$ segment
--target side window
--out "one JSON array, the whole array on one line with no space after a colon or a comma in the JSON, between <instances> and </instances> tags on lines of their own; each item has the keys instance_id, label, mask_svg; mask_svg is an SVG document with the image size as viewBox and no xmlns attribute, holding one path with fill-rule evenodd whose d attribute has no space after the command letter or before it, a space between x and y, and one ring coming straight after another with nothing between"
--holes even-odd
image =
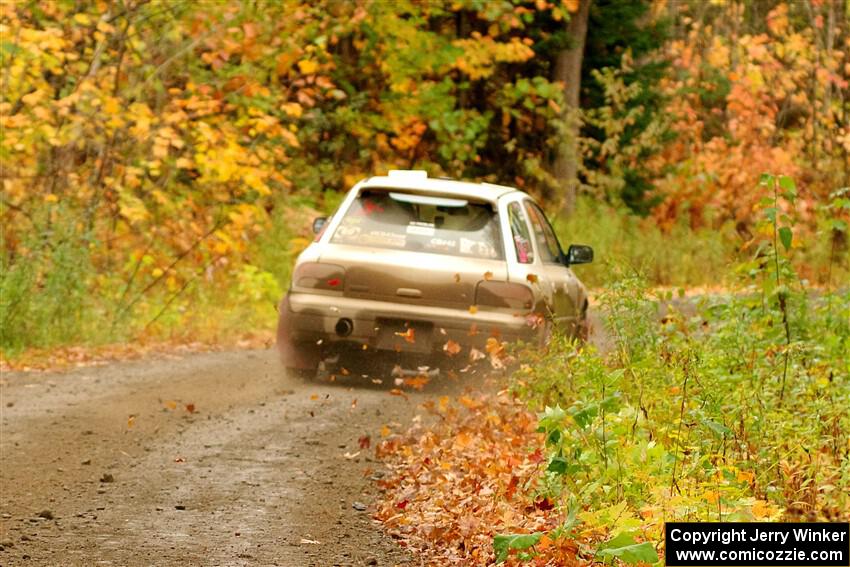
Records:
<instances>
[{"instance_id":1,"label":"side window","mask_svg":"<svg viewBox=\"0 0 850 567\"><path fill-rule=\"evenodd\" d=\"M532 246L528 227L521 209L519 203L513 202L508 205L508 216L517 258L520 264L529 264L534 262L534 254Z\"/></svg>"},{"instance_id":2,"label":"side window","mask_svg":"<svg viewBox=\"0 0 850 567\"><path fill-rule=\"evenodd\" d=\"M544 214L537 205L529 201L525 201L525 207L531 221L532 227L537 243L537 247L543 261L551 263L559 263L561 254L559 243L555 235Z\"/></svg>"}]
</instances>

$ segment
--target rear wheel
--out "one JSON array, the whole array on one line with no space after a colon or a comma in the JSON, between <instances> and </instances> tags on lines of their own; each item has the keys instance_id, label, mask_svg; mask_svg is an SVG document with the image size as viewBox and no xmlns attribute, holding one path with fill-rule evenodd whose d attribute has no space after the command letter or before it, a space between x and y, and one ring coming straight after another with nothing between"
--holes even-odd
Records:
<instances>
[{"instance_id":1,"label":"rear wheel","mask_svg":"<svg viewBox=\"0 0 850 567\"><path fill-rule=\"evenodd\" d=\"M317 345L313 343L294 343L285 355L284 365L289 376L301 379L312 379L316 376L319 365L322 361L322 355L321 348Z\"/></svg>"}]
</instances>

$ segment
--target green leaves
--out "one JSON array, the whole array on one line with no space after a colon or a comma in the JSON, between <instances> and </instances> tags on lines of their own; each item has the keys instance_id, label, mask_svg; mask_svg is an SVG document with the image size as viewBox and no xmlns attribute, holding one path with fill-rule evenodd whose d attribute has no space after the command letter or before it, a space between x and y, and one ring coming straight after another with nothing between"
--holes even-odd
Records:
<instances>
[{"instance_id":1,"label":"green leaves","mask_svg":"<svg viewBox=\"0 0 850 567\"><path fill-rule=\"evenodd\" d=\"M565 411L558 405L552 407L546 406L543 412L538 415L538 431L540 432L547 433L558 430L562 426L567 415Z\"/></svg>"},{"instance_id":2,"label":"green leaves","mask_svg":"<svg viewBox=\"0 0 850 567\"><path fill-rule=\"evenodd\" d=\"M654 547L650 542L637 543L631 532L623 532L598 547L596 555L609 562L615 558L627 564L636 564L641 562L651 564L657 563L659 559Z\"/></svg>"},{"instance_id":3,"label":"green leaves","mask_svg":"<svg viewBox=\"0 0 850 567\"><path fill-rule=\"evenodd\" d=\"M701 423L711 431L721 438L733 435L732 434L732 430L728 427L722 424L712 420L708 419L703 419Z\"/></svg>"},{"instance_id":4,"label":"green leaves","mask_svg":"<svg viewBox=\"0 0 850 567\"><path fill-rule=\"evenodd\" d=\"M787 251L791 249L792 240L793 234L791 228L786 226L778 228L778 235L782 244Z\"/></svg>"},{"instance_id":5,"label":"green leaves","mask_svg":"<svg viewBox=\"0 0 850 567\"><path fill-rule=\"evenodd\" d=\"M796 185L794 181L791 177L784 175L779 176L779 184L784 196L789 202L793 203L796 198L797 194L797 190Z\"/></svg>"},{"instance_id":6,"label":"green leaves","mask_svg":"<svg viewBox=\"0 0 850 567\"><path fill-rule=\"evenodd\" d=\"M539 541L543 534L542 532L536 532L532 534L502 534L494 536L493 545L497 563L503 563L507 558L511 551L522 551L528 549L534 545Z\"/></svg>"}]
</instances>

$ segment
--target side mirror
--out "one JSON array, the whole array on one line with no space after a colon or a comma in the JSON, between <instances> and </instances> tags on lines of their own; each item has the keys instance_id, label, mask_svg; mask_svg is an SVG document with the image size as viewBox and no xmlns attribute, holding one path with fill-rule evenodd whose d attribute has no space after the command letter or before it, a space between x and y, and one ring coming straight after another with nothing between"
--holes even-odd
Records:
<instances>
[{"instance_id":1,"label":"side mirror","mask_svg":"<svg viewBox=\"0 0 850 567\"><path fill-rule=\"evenodd\" d=\"M570 245L566 254L566 260L565 262L567 266L578 264L584 264L593 262L594 255L592 247L584 245Z\"/></svg>"},{"instance_id":2,"label":"side mirror","mask_svg":"<svg viewBox=\"0 0 850 567\"><path fill-rule=\"evenodd\" d=\"M312 229L315 234L319 234L326 224L328 219L327 217L318 217L313 220Z\"/></svg>"}]
</instances>

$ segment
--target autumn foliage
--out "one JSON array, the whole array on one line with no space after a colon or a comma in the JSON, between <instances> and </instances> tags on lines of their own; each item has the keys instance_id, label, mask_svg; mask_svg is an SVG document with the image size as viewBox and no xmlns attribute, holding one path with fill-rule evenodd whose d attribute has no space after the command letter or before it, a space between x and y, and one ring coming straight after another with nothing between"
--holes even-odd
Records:
<instances>
[{"instance_id":1,"label":"autumn foliage","mask_svg":"<svg viewBox=\"0 0 850 567\"><path fill-rule=\"evenodd\" d=\"M567 24L581 11L579 1L455 2L224 2L213 5L139 0L118 3L92 2L4 2L0 8L0 73L2 290L0 343L9 348L158 337L211 338L248 327L268 327L274 319L272 307L288 283L290 259L308 243L310 218L321 208L331 212L342 191L361 178L393 168L425 168L432 174L508 183L535 193L555 212L564 201L563 185L552 173L552 161L577 119L580 191L590 200L645 215L665 233L682 224L715 228L732 221L746 243L753 235L757 176L764 171L782 172L798 179L800 231L821 231L814 242L833 240L839 258L847 240L821 223L825 208L848 182L848 37L846 7L833 0L794 3L598 1L591 6L580 107L566 109L563 85L552 79L556 54L572 45ZM604 26L621 21L620 36ZM846 212L825 214L846 223Z\"/></svg>"}]
</instances>

